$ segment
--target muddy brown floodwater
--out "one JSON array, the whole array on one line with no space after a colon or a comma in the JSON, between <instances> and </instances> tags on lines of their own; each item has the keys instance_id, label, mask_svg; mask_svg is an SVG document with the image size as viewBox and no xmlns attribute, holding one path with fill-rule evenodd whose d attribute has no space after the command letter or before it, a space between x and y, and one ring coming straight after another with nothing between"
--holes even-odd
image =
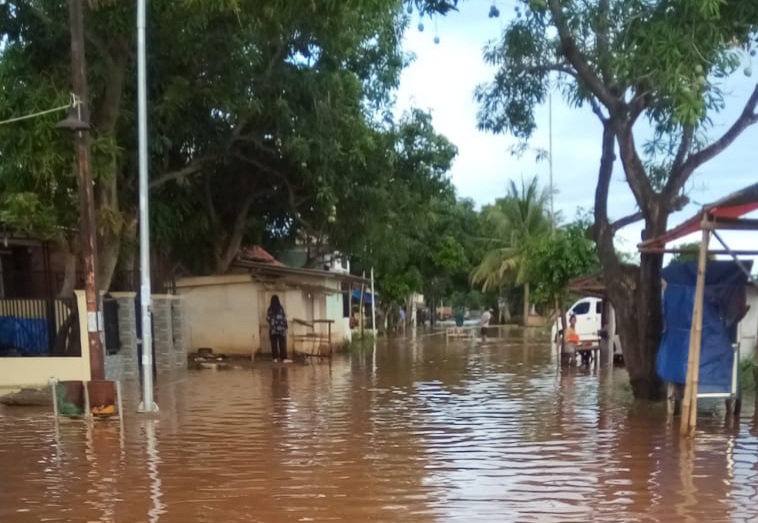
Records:
<instances>
[{"instance_id":1,"label":"muddy brown floodwater","mask_svg":"<svg viewBox=\"0 0 758 523\"><path fill-rule=\"evenodd\" d=\"M635 406L630 399L625 371L611 368L559 370L549 348L515 332L510 339L471 345L429 339L398 341L326 363L225 371L197 371L159 386L160 419L152 421L133 413L136 398L130 397L123 432L117 422L62 421L57 427L49 410L0 407L0 523L18 523L51 521L136 523L329 522L662 522L697 521L752 522L758 520L758 443L750 400L737 426L726 425L717 407L702 411L695 443L681 443L662 406Z\"/></svg>"}]
</instances>

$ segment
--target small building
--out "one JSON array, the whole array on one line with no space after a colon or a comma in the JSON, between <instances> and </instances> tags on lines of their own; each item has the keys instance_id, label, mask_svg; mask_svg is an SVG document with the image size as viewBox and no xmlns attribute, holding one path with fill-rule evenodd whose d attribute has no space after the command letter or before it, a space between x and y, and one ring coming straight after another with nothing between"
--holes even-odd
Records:
<instances>
[{"instance_id":1,"label":"small building","mask_svg":"<svg viewBox=\"0 0 758 523\"><path fill-rule=\"evenodd\" d=\"M176 281L176 292L183 300L187 325L189 349L211 348L216 352L232 355L250 355L254 352L270 353L266 314L272 295L278 295L288 317L289 327L287 345L289 350L311 353L318 348L312 344L321 343L331 334L331 345L333 350L350 341L350 325L349 316L351 291L355 286L368 285L368 280L342 272L290 267L278 261L260 247L241 250L228 275L188 277Z\"/></svg>"}]
</instances>

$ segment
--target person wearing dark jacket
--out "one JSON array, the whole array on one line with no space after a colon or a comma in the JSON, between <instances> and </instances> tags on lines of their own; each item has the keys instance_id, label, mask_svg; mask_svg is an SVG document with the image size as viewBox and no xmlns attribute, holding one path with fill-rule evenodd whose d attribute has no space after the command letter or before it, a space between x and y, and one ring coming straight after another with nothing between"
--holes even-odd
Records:
<instances>
[{"instance_id":1,"label":"person wearing dark jacket","mask_svg":"<svg viewBox=\"0 0 758 523\"><path fill-rule=\"evenodd\" d=\"M266 318L269 325L269 332L273 362L291 363L287 356L287 343L286 341L288 326L286 314L280 302L278 295L272 295Z\"/></svg>"}]
</instances>

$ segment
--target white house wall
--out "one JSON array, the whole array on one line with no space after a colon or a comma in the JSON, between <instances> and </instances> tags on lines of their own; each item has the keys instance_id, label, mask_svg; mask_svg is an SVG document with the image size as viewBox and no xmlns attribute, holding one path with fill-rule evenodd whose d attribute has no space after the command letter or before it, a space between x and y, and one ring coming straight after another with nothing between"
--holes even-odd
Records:
<instances>
[{"instance_id":1,"label":"white house wall","mask_svg":"<svg viewBox=\"0 0 758 523\"><path fill-rule=\"evenodd\" d=\"M216 353L251 354L253 348L259 346L259 310L257 289L251 284L230 283L226 284L201 286L177 289L185 301L191 351L206 347L212 348Z\"/></svg>"}]
</instances>

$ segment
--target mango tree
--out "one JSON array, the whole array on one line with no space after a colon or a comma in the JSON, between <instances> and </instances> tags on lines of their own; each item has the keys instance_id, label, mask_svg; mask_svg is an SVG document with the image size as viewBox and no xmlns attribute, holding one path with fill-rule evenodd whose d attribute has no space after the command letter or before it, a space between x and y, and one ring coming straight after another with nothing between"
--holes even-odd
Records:
<instances>
[{"instance_id":1,"label":"mango tree","mask_svg":"<svg viewBox=\"0 0 758 523\"><path fill-rule=\"evenodd\" d=\"M492 82L478 89L481 127L494 132L506 132L527 141L536 128L535 108L546 101L550 91L556 90L575 107L589 107L604 129L598 143L600 160L596 180L593 235L597 245L607 291L619 317L620 334L634 394L637 398L660 399L662 390L654 367L662 326L661 303L661 254L643 253L638 267L621 262L614 248L614 235L625 225L643 219L646 237L652 238L665 232L670 214L685 205L684 185L696 170L728 148L750 126L758 122L758 85L752 90L735 120L721 134L711 126L712 118L725 107L724 78L742 73L741 61L747 52L752 53L758 25L758 3L738 0L596 0L592 1L526 0L518 3L516 15L503 32L502 38L487 49L486 60L498 69ZM629 216L611 216L608 199L611 175L618 160L639 211ZM651 129L652 141L642 144L641 135Z\"/></svg>"}]
</instances>

